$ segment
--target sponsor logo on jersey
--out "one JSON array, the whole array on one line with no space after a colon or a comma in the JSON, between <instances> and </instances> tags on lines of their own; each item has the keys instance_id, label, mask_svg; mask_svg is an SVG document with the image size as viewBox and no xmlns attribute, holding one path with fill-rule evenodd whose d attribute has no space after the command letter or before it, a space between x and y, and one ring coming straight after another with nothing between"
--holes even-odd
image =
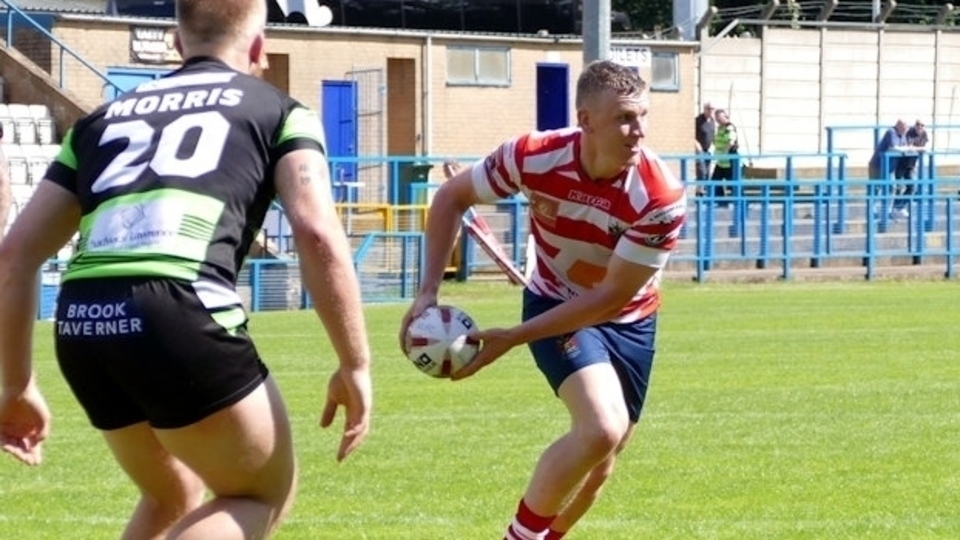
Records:
<instances>
[{"instance_id":1,"label":"sponsor logo on jersey","mask_svg":"<svg viewBox=\"0 0 960 540\"><path fill-rule=\"evenodd\" d=\"M551 226L555 225L559 208L559 204L557 201L544 196L537 192L533 192L530 202L530 207L533 214L536 219L541 222Z\"/></svg>"},{"instance_id":2,"label":"sponsor logo on jersey","mask_svg":"<svg viewBox=\"0 0 960 540\"><path fill-rule=\"evenodd\" d=\"M623 223L616 221L611 221L608 227L608 234L615 239L619 239L620 236L622 236L626 229L626 227Z\"/></svg>"},{"instance_id":3,"label":"sponsor logo on jersey","mask_svg":"<svg viewBox=\"0 0 960 540\"><path fill-rule=\"evenodd\" d=\"M486 176L491 178L499 176L498 172L503 162L503 152L502 148L488 155L484 161L484 165Z\"/></svg>"},{"instance_id":4,"label":"sponsor logo on jersey","mask_svg":"<svg viewBox=\"0 0 960 540\"><path fill-rule=\"evenodd\" d=\"M592 195L575 189L571 189L567 196L570 201L591 206L592 207L601 209L605 211L609 211L611 207L611 201L605 198L596 195Z\"/></svg>"},{"instance_id":5,"label":"sponsor logo on jersey","mask_svg":"<svg viewBox=\"0 0 960 540\"><path fill-rule=\"evenodd\" d=\"M670 224L681 218L685 215L685 201L681 200L655 210L644 217L643 222L651 224Z\"/></svg>"},{"instance_id":6,"label":"sponsor logo on jersey","mask_svg":"<svg viewBox=\"0 0 960 540\"><path fill-rule=\"evenodd\" d=\"M142 320L127 313L127 302L109 302L107 303L72 303L68 305L62 318L56 322L57 332L60 336L111 336L141 333L143 329Z\"/></svg>"},{"instance_id":7,"label":"sponsor logo on jersey","mask_svg":"<svg viewBox=\"0 0 960 540\"><path fill-rule=\"evenodd\" d=\"M580 349L574 334L568 334L567 336L561 337L559 343L561 352L565 357L574 358L580 354Z\"/></svg>"}]
</instances>

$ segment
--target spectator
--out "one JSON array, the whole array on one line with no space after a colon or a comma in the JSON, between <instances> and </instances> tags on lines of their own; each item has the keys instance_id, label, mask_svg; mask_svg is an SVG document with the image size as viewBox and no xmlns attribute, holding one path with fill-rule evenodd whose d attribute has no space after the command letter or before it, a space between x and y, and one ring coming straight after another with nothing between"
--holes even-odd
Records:
<instances>
[{"instance_id":1,"label":"spectator","mask_svg":"<svg viewBox=\"0 0 960 540\"><path fill-rule=\"evenodd\" d=\"M899 161L897 158L891 158L887 170L888 174L887 178L882 178L882 161L885 157L886 153L900 148L901 149L907 146L906 132L907 130L905 121L898 119L893 127L887 129L885 133L877 143L868 165L868 172L870 180L884 180L889 179L889 174L896 171Z\"/></svg>"},{"instance_id":2,"label":"spectator","mask_svg":"<svg viewBox=\"0 0 960 540\"><path fill-rule=\"evenodd\" d=\"M734 167L739 166L739 159L730 155L738 153L738 136L736 127L730 120L727 112L723 109L716 109L715 114L717 129L714 144L717 157L711 180L714 181L713 192L718 201L718 206L725 207L729 204L725 199L727 192L722 182L733 180L734 176Z\"/></svg>"},{"instance_id":3,"label":"spectator","mask_svg":"<svg viewBox=\"0 0 960 540\"><path fill-rule=\"evenodd\" d=\"M346 410L337 458L342 461L366 438L372 405L369 352L358 279L354 271L349 242L333 205L322 126L314 112L250 73L261 67L267 11L263 0L176 0L177 47L184 64L163 79L142 85L81 119L67 132L60 152L0 247L0 448L26 464L37 465L50 428L50 414L32 369L31 346L34 321L39 267L80 228L82 240L61 279L54 330L57 362L73 393L140 496L120 537L132 539L187 538L218 539L267 538L285 517L294 499L297 473L290 420L278 388L247 330L247 317L236 287L237 274L273 199L281 201L296 241L302 278L339 361L326 386L316 390L321 427L331 426L340 407ZM203 106L178 110L185 95L207 96Z\"/></svg>"},{"instance_id":4,"label":"spectator","mask_svg":"<svg viewBox=\"0 0 960 540\"><path fill-rule=\"evenodd\" d=\"M909 216L909 206L910 198L916 191L916 170L920 155L924 151L928 141L928 136L923 122L918 119L913 126L906 131L907 154L899 158L894 178L901 181L897 187L897 198L894 203L891 217L895 219L903 219Z\"/></svg>"},{"instance_id":5,"label":"spectator","mask_svg":"<svg viewBox=\"0 0 960 540\"><path fill-rule=\"evenodd\" d=\"M886 156L889 152L906 147L906 124L902 119L898 119L892 127L887 129L876 145L868 165L868 175L870 180L881 180L885 183L873 187L870 191L878 196L887 193L887 187L886 182L890 179L890 174L896 172L899 162L899 158ZM875 216L884 216L889 209L892 214L892 208L887 206L887 201L878 203L874 211ZM886 175L883 174L883 161L887 159Z\"/></svg>"},{"instance_id":6,"label":"spectator","mask_svg":"<svg viewBox=\"0 0 960 540\"><path fill-rule=\"evenodd\" d=\"M13 203L11 181L8 162L2 149L2 144L0 144L0 240L2 240L5 233L10 210ZM3 143L4 132L2 123L0 123L0 143Z\"/></svg>"},{"instance_id":7,"label":"spectator","mask_svg":"<svg viewBox=\"0 0 960 540\"><path fill-rule=\"evenodd\" d=\"M714 140L716 133L716 126L713 115L715 110L713 106L710 102L705 102L701 113L695 117L695 151L698 158L695 165L696 179L699 183L710 179L711 167L711 157L714 147ZM702 188L698 184L697 191L698 196L702 194Z\"/></svg>"}]
</instances>

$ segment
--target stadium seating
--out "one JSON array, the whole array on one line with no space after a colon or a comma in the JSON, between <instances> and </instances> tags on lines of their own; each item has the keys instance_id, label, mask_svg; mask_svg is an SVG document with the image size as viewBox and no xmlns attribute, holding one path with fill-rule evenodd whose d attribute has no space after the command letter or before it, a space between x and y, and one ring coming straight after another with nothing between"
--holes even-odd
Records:
<instances>
[{"instance_id":1,"label":"stadium seating","mask_svg":"<svg viewBox=\"0 0 960 540\"><path fill-rule=\"evenodd\" d=\"M23 208L32 195L36 186L43 177L49 165L59 152L60 146L56 140L56 131L48 106L44 104L22 104L0 103L0 119L4 132L2 151L7 160L14 202L11 219Z\"/></svg>"},{"instance_id":2,"label":"stadium seating","mask_svg":"<svg viewBox=\"0 0 960 540\"><path fill-rule=\"evenodd\" d=\"M46 104L16 104L0 103L0 123L3 127L4 134L3 143L0 147L8 163L13 201L8 217L7 230L32 196L37 185L43 178L49 165L57 156L61 148L58 141L54 121ZM71 257L76 241L76 236L58 252L58 258L65 259Z\"/></svg>"},{"instance_id":3,"label":"stadium seating","mask_svg":"<svg viewBox=\"0 0 960 540\"><path fill-rule=\"evenodd\" d=\"M0 122L3 126L5 142L23 144L52 144L56 142L55 125L47 105L41 104L0 104Z\"/></svg>"}]
</instances>

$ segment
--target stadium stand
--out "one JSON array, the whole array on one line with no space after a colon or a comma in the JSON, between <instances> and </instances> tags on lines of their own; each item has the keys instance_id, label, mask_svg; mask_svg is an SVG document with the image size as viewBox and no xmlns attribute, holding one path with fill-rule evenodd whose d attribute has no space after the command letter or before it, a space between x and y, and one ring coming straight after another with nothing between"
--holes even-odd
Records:
<instances>
[{"instance_id":1,"label":"stadium stand","mask_svg":"<svg viewBox=\"0 0 960 540\"><path fill-rule=\"evenodd\" d=\"M43 177L49 164L53 161L60 149L59 143L55 141L56 133L47 105L38 104L0 103L0 119L6 136L3 143L3 152L6 158L10 174L14 203L14 215L22 208L31 197L36 186Z\"/></svg>"}]
</instances>

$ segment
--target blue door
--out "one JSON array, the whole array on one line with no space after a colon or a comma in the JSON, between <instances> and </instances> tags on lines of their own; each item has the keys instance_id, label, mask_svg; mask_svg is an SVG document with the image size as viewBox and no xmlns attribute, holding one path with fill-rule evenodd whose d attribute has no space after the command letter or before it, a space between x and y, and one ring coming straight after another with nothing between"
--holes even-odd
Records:
<instances>
[{"instance_id":1,"label":"blue door","mask_svg":"<svg viewBox=\"0 0 960 540\"><path fill-rule=\"evenodd\" d=\"M569 67L564 64L537 64L537 120L536 130L558 129L569 126Z\"/></svg>"},{"instance_id":2,"label":"blue door","mask_svg":"<svg viewBox=\"0 0 960 540\"><path fill-rule=\"evenodd\" d=\"M130 90L143 83L158 79L169 72L169 70L122 68L108 68L106 75L120 90L109 84L104 85L104 93L106 101L111 101L120 95L119 94Z\"/></svg>"},{"instance_id":3,"label":"blue door","mask_svg":"<svg viewBox=\"0 0 960 540\"><path fill-rule=\"evenodd\" d=\"M322 118L327 144L328 155L331 159L333 187L336 200L342 202L356 202L356 189L351 189L357 186L357 164L355 160L357 156L357 103L358 89L356 81L332 80L324 80L322 84L321 106Z\"/></svg>"}]
</instances>

